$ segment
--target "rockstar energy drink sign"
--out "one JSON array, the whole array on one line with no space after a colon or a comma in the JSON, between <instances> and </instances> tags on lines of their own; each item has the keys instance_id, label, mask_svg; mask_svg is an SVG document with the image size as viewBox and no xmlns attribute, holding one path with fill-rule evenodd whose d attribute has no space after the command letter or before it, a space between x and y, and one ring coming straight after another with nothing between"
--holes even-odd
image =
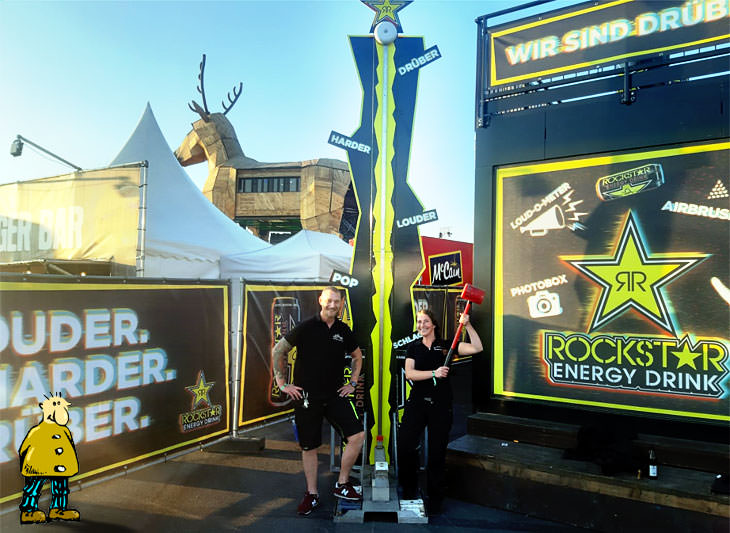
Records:
<instances>
[{"instance_id":1,"label":"rockstar energy drink sign","mask_svg":"<svg viewBox=\"0 0 730 533\"><path fill-rule=\"evenodd\" d=\"M644 152L608 155L502 168L497 171L497 204L494 325L495 393L502 396L706 420L722 423L730 422L730 270L730 227L725 219L710 215L728 206L730 141L681 145ZM569 185L570 197L556 196L551 206L577 222L571 226L553 223L534 232L521 231L525 224L537 225L539 218L513 224L530 208L564 184ZM665 210L667 204L703 206L704 210Z\"/></svg>"},{"instance_id":2,"label":"rockstar energy drink sign","mask_svg":"<svg viewBox=\"0 0 730 533\"><path fill-rule=\"evenodd\" d=\"M179 415L179 426L181 431L185 433L218 424L221 420L223 410L221 405L215 405L211 402L210 395L210 391L216 382L206 382L204 373L201 369L198 373L196 384L191 386L185 387L187 391L193 395L191 410Z\"/></svg>"},{"instance_id":3,"label":"rockstar energy drink sign","mask_svg":"<svg viewBox=\"0 0 730 533\"><path fill-rule=\"evenodd\" d=\"M594 337L580 333L562 333L545 331L542 338L544 359L548 365L550 380L555 383L600 387L614 389L683 395L694 397L720 398L725 392L721 385L728 372L728 349L721 340L707 339L698 339L693 342L688 336L678 339L643 336L630 337L611 335L602 335Z\"/></svg>"},{"instance_id":4,"label":"rockstar energy drink sign","mask_svg":"<svg viewBox=\"0 0 730 533\"><path fill-rule=\"evenodd\" d=\"M664 183L663 171L661 165L651 164L600 178L596 183L596 191L599 198L605 201L617 199L658 188Z\"/></svg>"}]
</instances>

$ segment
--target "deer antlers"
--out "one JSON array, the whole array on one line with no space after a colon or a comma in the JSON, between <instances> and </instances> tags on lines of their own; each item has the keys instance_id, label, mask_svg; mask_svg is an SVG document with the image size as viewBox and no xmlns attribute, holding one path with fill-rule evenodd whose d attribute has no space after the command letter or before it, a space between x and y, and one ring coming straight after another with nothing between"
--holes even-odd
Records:
<instances>
[{"instance_id":1,"label":"deer antlers","mask_svg":"<svg viewBox=\"0 0 730 533\"><path fill-rule=\"evenodd\" d=\"M206 56L204 53L200 65L200 72L198 76L199 82L197 90L202 96L203 106L201 107L196 101L192 100L188 105L191 110L199 114L203 120L207 122L210 116L210 111L208 110L204 86L204 73L206 60ZM239 82L239 85L233 87L233 98L231 95L230 90L227 94L229 105L226 105L224 100L220 101L224 110L223 115L227 114L236 102L240 96L242 91L242 82Z\"/></svg>"},{"instance_id":2,"label":"deer antlers","mask_svg":"<svg viewBox=\"0 0 730 533\"><path fill-rule=\"evenodd\" d=\"M226 105L222 99L221 103L224 110L224 116L233 106L238 99L241 93L242 89L242 82L239 82L239 85L236 89L235 85L233 89L234 99L231 98L230 92L227 93L227 95L230 105L226 106Z\"/></svg>"}]
</instances>

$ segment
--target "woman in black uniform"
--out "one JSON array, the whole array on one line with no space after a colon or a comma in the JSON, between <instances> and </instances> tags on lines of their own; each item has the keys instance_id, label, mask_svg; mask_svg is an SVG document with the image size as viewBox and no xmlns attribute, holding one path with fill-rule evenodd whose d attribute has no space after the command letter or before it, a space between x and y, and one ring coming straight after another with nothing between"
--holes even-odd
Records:
<instances>
[{"instance_id":1,"label":"woman in black uniform","mask_svg":"<svg viewBox=\"0 0 730 533\"><path fill-rule=\"evenodd\" d=\"M449 367L443 366L449 343L440 338L434 314L426 308L417 313L417 330L422 337L408 346L405 364L405 377L412 382L411 392L405 406L399 433L399 479L403 492L402 499L414 499L418 497L418 448L424 427L428 427L427 490L427 505L429 514L439 514L443 500L444 466L449 434L453 419L452 392L448 377ZM482 343L477 333L469 321L469 315L461 315L460 320L469 335L470 343L460 342L456 350L459 355L471 355L482 351Z\"/></svg>"}]
</instances>

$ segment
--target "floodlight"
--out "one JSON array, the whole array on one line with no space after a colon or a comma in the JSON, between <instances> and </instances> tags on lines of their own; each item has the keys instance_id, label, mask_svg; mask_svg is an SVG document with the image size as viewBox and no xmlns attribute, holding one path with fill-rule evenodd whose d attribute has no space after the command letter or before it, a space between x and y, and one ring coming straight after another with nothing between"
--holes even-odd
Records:
<instances>
[{"instance_id":1,"label":"floodlight","mask_svg":"<svg viewBox=\"0 0 730 533\"><path fill-rule=\"evenodd\" d=\"M21 156L24 145L23 142L24 141L32 146L53 157L57 160L73 168L77 171L81 171L82 169L57 155L42 147L26 138L22 137L21 135L17 135L16 139L11 143L10 154L15 157Z\"/></svg>"}]
</instances>

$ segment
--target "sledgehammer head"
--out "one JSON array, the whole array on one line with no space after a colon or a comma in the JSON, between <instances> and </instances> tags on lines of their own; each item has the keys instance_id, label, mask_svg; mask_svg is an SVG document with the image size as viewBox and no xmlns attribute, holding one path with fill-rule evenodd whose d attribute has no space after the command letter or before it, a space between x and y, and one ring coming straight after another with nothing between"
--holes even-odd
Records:
<instances>
[{"instance_id":1,"label":"sledgehammer head","mask_svg":"<svg viewBox=\"0 0 730 533\"><path fill-rule=\"evenodd\" d=\"M481 304L483 300L486 292L470 284L465 284L460 297L466 300L475 304Z\"/></svg>"}]
</instances>

